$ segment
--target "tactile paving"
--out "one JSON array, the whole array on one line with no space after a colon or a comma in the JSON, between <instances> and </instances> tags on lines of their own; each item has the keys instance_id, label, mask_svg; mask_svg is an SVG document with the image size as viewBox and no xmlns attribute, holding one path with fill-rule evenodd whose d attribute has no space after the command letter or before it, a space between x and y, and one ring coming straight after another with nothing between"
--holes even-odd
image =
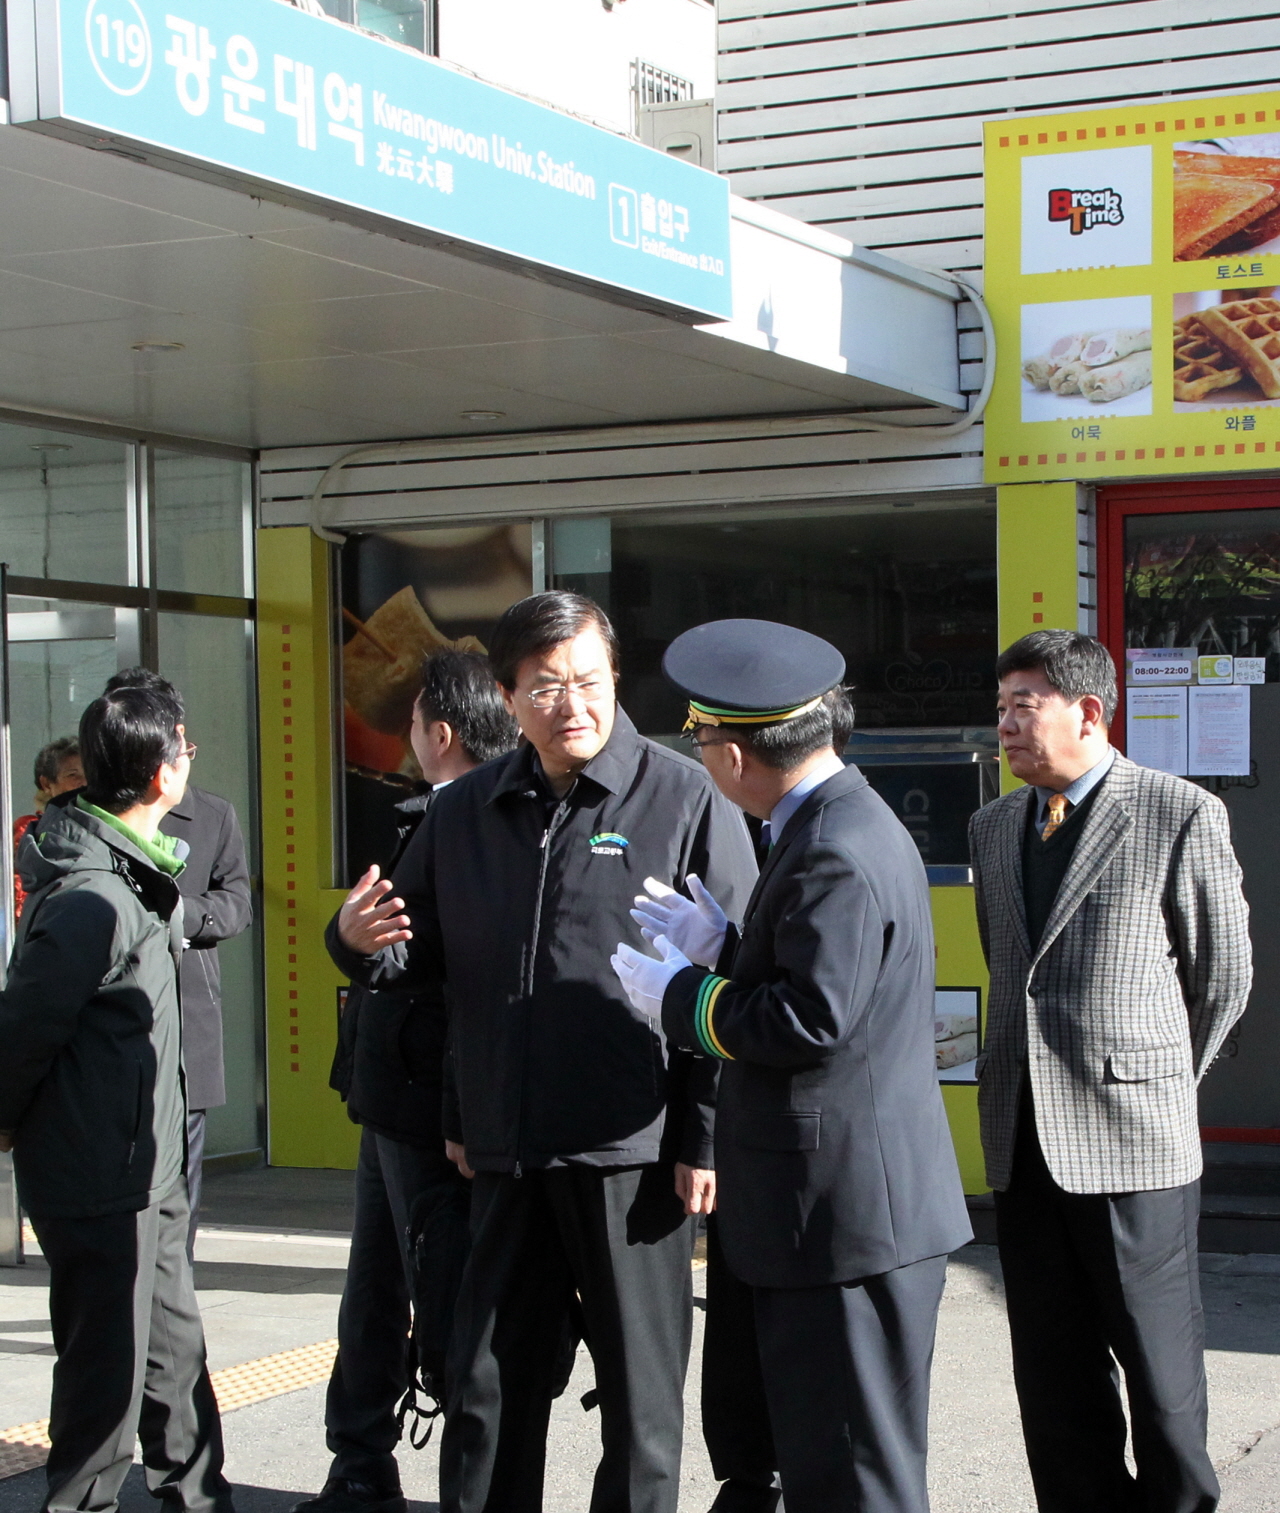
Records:
<instances>
[{"instance_id":1,"label":"tactile paving","mask_svg":"<svg viewBox=\"0 0 1280 1513\"><path fill-rule=\"evenodd\" d=\"M337 1347L337 1339L328 1340L282 1352L210 1373L221 1414L226 1414L237 1409L326 1381L330 1376ZM43 1466L49 1452L48 1423L47 1418L0 1431L0 1480Z\"/></svg>"}]
</instances>

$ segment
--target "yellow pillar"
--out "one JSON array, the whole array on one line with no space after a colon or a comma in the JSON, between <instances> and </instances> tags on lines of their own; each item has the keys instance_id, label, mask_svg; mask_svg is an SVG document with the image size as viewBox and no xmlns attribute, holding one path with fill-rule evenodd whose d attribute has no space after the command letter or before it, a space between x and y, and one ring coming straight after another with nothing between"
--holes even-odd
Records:
<instances>
[{"instance_id":1,"label":"yellow pillar","mask_svg":"<svg viewBox=\"0 0 1280 1513\"><path fill-rule=\"evenodd\" d=\"M1040 628L1076 629L1079 623L1078 484L1069 481L1001 486L997 493L998 641L1002 651L1025 634ZM1002 789L1007 792L1019 786L1002 759Z\"/></svg>"},{"instance_id":2,"label":"yellow pillar","mask_svg":"<svg viewBox=\"0 0 1280 1513\"><path fill-rule=\"evenodd\" d=\"M332 807L334 713L331 696L328 548L305 527L258 531L258 649L269 1146L272 1165L353 1168L359 1135L327 1081L336 1041L340 978L325 952L322 931L344 896L333 884Z\"/></svg>"},{"instance_id":3,"label":"yellow pillar","mask_svg":"<svg viewBox=\"0 0 1280 1513\"><path fill-rule=\"evenodd\" d=\"M1074 627L1078 624L1077 487L1073 481L1000 487L997 505L998 603L998 643L1001 650L1034 628ZM932 897L937 953L936 983L944 987L981 986L984 1013L989 981L978 938L971 888L934 888ZM987 1191L978 1127L975 1088L942 1085L965 1190L973 1194ZM1007 790L1017 785L1002 760L1002 786Z\"/></svg>"}]
</instances>

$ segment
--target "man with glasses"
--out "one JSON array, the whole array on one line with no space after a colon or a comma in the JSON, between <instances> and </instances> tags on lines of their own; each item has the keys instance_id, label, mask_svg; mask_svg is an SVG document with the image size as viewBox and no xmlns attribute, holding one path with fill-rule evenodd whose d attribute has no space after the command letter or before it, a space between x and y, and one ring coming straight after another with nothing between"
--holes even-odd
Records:
<instances>
[{"instance_id":1,"label":"man with glasses","mask_svg":"<svg viewBox=\"0 0 1280 1513\"><path fill-rule=\"evenodd\" d=\"M183 898L182 922L183 950L180 972L184 1065L188 1106L188 1189L191 1211L187 1254L193 1259L200 1210L207 1110L226 1104L219 943L242 934L252 921L251 883L243 837L234 806L224 798L188 782L183 798L161 819L160 832L184 843L186 864L177 882ZM135 667L116 674L106 683L105 694L126 687L144 687L175 700L182 710L183 697L169 681L145 667ZM185 753L190 761L196 755L197 745L187 741Z\"/></svg>"},{"instance_id":2,"label":"man with glasses","mask_svg":"<svg viewBox=\"0 0 1280 1513\"><path fill-rule=\"evenodd\" d=\"M578 595L554 591L523 600L503 615L489 648L493 670L526 741L516 751L465 776L439 795L389 883L366 873L329 929L330 951L341 970L365 985L443 986L452 1009L445 1116L448 1154L473 1181L472 1246L455 1320L441 1467L443 1513L534 1513L541 1508L546 1433L563 1333L577 1297L595 1366L604 1450L590 1507L600 1513L675 1513L679 1489L683 1386L691 1335L691 1216L714 1205L710 1120L713 1064L665 1051L658 1027L626 1000L609 965L609 946L627 927L635 892L648 875L680 888L695 874L739 916L757 871L745 826L695 762L639 735L615 700L618 642L602 609Z\"/></svg>"},{"instance_id":3,"label":"man with glasses","mask_svg":"<svg viewBox=\"0 0 1280 1513\"><path fill-rule=\"evenodd\" d=\"M50 1271L49 1305L55 1349L45 1510L114 1509L139 1439L149 1491L166 1505L188 1513L229 1513L232 1493L224 1477L221 1432L186 1248L189 1214L185 1174L185 1114L177 968L182 944L181 849L158 828L186 790L193 746L183 738L181 702L154 687L122 687L98 699L83 713L78 734L86 786L50 802L36 834L26 837L18 862L29 894L0 1007L0 1149L13 1149L17 1185Z\"/></svg>"}]
</instances>

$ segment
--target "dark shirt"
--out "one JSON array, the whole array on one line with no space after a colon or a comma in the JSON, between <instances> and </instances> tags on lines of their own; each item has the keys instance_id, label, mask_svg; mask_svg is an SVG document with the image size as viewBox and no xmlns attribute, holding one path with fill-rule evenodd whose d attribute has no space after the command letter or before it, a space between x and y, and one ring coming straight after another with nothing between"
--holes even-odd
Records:
<instances>
[{"instance_id":1,"label":"dark shirt","mask_svg":"<svg viewBox=\"0 0 1280 1513\"><path fill-rule=\"evenodd\" d=\"M1037 950L1062 882L1073 858L1088 813L1098 793L1105 784L1105 777L1102 783L1095 785L1079 804L1069 810L1061 826L1045 840L1041 837L1035 826L1036 804L1029 805L1023 848L1023 894L1029 940L1033 953Z\"/></svg>"}]
</instances>

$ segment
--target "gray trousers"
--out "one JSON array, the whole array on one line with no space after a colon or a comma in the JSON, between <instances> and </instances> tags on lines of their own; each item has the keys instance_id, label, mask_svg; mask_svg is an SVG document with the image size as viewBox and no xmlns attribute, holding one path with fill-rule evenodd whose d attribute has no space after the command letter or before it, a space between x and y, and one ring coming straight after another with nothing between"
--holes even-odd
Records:
<instances>
[{"instance_id":1,"label":"gray trousers","mask_svg":"<svg viewBox=\"0 0 1280 1513\"><path fill-rule=\"evenodd\" d=\"M755 1289L755 1309L763 1378L787 1513L927 1513L926 1460L930 1377L938 1309L944 1287L947 1257L942 1255L853 1282L797 1289Z\"/></svg>"},{"instance_id":2,"label":"gray trousers","mask_svg":"<svg viewBox=\"0 0 1280 1513\"><path fill-rule=\"evenodd\" d=\"M194 1253L200 1212L206 1132L206 1111L201 1109L189 1109L187 1116L187 1184L190 1212L187 1250L189 1259L194 1266Z\"/></svg>"},{"instance_id":3,"label":"gray trousers","mask_svg":"<svg viewBox=\"0 0 1280 1513\"><path fill-rule=\"evenodd\" d=\"M204 1337L186 1250L189 1216L185 1179L180 1178L164 1197L144 1210L84 1219L30 1217L50 1271L50 1313L57 1360L53 1371L45 1509L53 1513L111 1513L133 1458L135 1441L141 1441L147 1485L152 1494L189 1513L231 1513L231 1489L222 1474L223 1448L219 1416L207 1369Z\"/></svg>"}]
</instances>

